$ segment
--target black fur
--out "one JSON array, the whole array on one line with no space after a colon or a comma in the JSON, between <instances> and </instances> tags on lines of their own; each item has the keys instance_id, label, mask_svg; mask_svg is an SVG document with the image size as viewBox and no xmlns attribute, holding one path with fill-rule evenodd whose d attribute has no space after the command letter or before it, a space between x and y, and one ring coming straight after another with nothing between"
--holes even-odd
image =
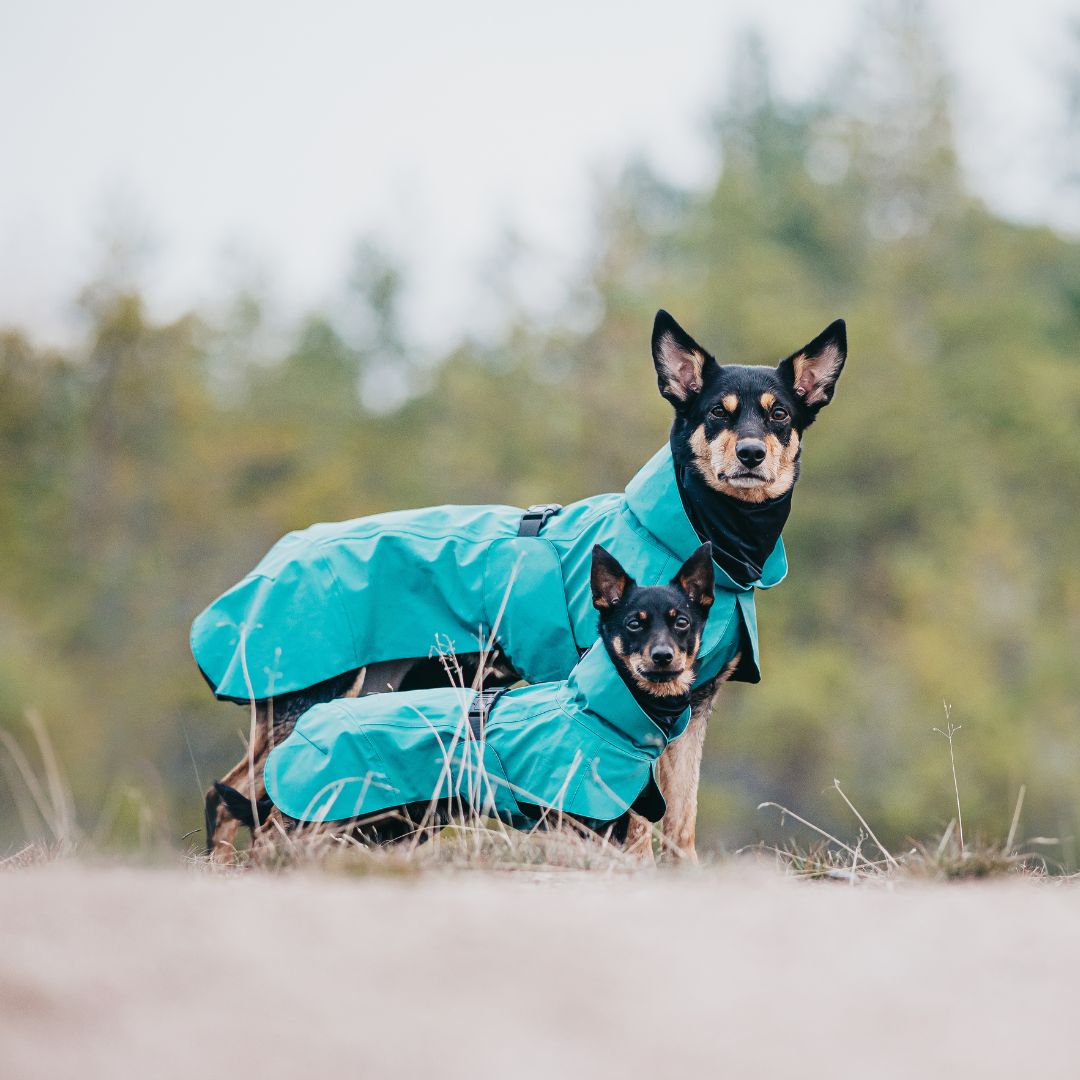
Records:
<instances>
[{"instance_id":1,"label":"black fur","mask_svg":"<svg viewBox=\"0 0 1080 1080\"><path fill-rule=\"evenodd\" d=\"M667 585L640 587L611 554L599 545L594 547L591 580L594 605L599 613L599 634L608 652L642 709L657 719L673 720L689 704L689 688L693 681L702 634L713 601L714 579L711 546L706 543L696 550ZM685 691L671 689L675 679L685 683Z\"/></svg>"},{"instance_id":2,"label":"black fur","mask_svg":"<svg viewBox=\"0 0 1080 1080\"><path fill-rule=\"evenodd\" d=\"M213 786L230 814L251 830L264 823L273 807L272 801L268 798L259 799L253 805L251 800L238 790L217 780Z\"/></svg>"},{"instance_id":3,"label":"black fur","mask_svg":"<svg viewBox=\"0 0 1080 1080\"><path fill-rule=\"evenodd\" d=\"M793 431L802 434L832 397L847 354L846 326L843 320L837 320L808 344L778 363L776 367L729 364L721 365L686 333L665 310L656 314L653 335L653 356L662 392L675 409L671 441L678 460L691 457L690 435L704 424L706 438L713 441L723 430L734 430L737 439L759 439L771 433L786 447ZM810 404L799 390L795 375L795 358L806 357L811 366L822 357L836 355L837 362L821 380L822 398ZM700 377L683 380L682 394L671 391L669 375L670 364L665 359L665 343L670 344L672 352L685 354L688 366L694 367L694 357L701 356ZM733 416L723 406L723 398L733 394L741 405ZM767 412L760 404L761 395L768 392L776 398L776 404ZM772 415L779 407L787 416Z\"/></svg>"}]
</instances>

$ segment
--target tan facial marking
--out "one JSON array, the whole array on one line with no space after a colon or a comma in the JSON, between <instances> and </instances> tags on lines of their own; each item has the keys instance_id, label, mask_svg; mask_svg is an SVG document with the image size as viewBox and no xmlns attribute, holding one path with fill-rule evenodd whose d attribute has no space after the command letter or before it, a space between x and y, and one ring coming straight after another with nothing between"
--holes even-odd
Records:
<instances>
[{"instance_id":1,"label":"tan facial marking","mask_svg":"<svg viewBox=\"0 0 1080 1080\"><path fill-rule=\"evenodd\" d=\"M786 493L794 483L800 442L798 433L793 429L786 447L773 433L764 436L767 450L766 458L759 470L765 478L764 482L754 488L730 484L720 476L740 469L735 452L737 440L735 432L729 429L722 430L711 442L707 437L703 426L692 431L689 442L697 467L707 483L717 491L751 503L759 503Z\"/></svg>"},{"instance_id":2,"label":"tan facial marking","mask_svg":"<svg viewBox=\"0 0 1080 1080\"><path fill-rule=\"evenodd\" d=\"M767 446L770 439L775 440L777 447L776 452L777 456L776 479L764 488L767 498L774 498L784 494L789 490L795 481L798 455L800 441L798 432L792 429L787 445L783 446L775 436L768 436L766 440Z\"/></svg>"},{"instance_id":3,"label":"tan facial marking","mask_svg":"<svg viewBox=\"0 0 1080 1080\"><path fill-rule=\"evenodd\" d=\"M689 442L696 463L702 476L710 483L712 473L712 449L705 434L704 426L700 426L690 434Z\"/></svg>"},{"instance_id":4,"label":"tan facial marking","mask_svg":"<svg viewBox=\"0 0 1080 1080\"><path fill-rule=\"evenodd\" d=\"M738 411L739 401L737 395L730 393L722 398L721 403L727 412L734 413Z\"/></svg>"},{"instance_id":5,"label":"tan facial marking","mask_svg":"<svg viewBox=\"0 0 1080 1080\"><path fill-rule=\"evenodd\" d=\"M672 645L673 659L671 663L672 669L676 668L680 669L690 663L692 659L689 653L676 645ZM646 658L651 661L652 655L652 650L650 647L645 654Z\"/></svg>"},{"instance_id":6,"label":"tan facial marking","mask_svg":"<svg viewBox=\"0 0 1080 1080\"><path fill-rule=\"evenodd\" d=\"M760 396L760 404L767 413L771 409L776 402L775 395L767 391Z\"/></svg>"},{"instance_id":7,"label":"tan facial marking","mask_svg":"<svg viewBox=\"0 0 1080 1080\"><path fill-rule=\"evenodd\" d=\"M719 491L726 492L728 487L718 479L719 474L733 468L736 461L735 454L736 437L734 432L727 429L723 430L711 441L707 438L703 425L692 433L688 440L700 473L708 485Z\"/></svg>"},{"instance_id":8,"label":"tan facial marking","mask_svg":"<svg viewBox=\"0 0 1080 1080\"><path fill-rule=\"evenodd\" d=\"M626 658L628 668L635 684L647 694L658 697L677 696L685 693L692 688L694 679L693 668L686 662L686 654L677 653L675 662L686 664L667 681L660 682L652 681L645 676L643 658L639 653Z\"/></svg>"},{"instance_id":9,"label":"tan facial marking","mask_svg":"<svg viewBox=\"0 0 1080 1080\"><path fill-rule=\"evenodd\" d=\"M650 681L645 675L647 656L641 653L636 653L626 656L618 653L625 662L633 680L638 687L649 695L662 697L683 695L692 688L694 680L693 665L697 658L701 642L701 635L697 633L690 648L685 650L675 646L672 667L679 670L669 680L662 682Z\"/></svg>"}]
</instances>

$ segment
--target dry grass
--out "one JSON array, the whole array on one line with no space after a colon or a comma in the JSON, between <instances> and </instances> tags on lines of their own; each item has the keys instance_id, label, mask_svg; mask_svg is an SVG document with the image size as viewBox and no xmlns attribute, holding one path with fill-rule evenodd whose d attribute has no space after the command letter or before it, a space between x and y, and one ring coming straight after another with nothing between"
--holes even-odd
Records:
<instances>
[{"instance_id":1,"label":"dry grass","mask_svg":"<svg viewBox=\"0 0 1080 1080\"><path fill-rule=\"evenodd\" d=\"M317 868L341 874L402 876L426 872L476 869L488 871L546 873L640 874L652 868L653 862L630 854L607 837L590 832L552 808L534 831L517 831L491 815L491 782L483 773L483 741L473 740L465 709L459 729L444 751L448 787L457 784L458 753L468 758L469 780L477 808L466 802L450 825L435 824L435 798L428 813L411 834L392 845L372 846L333 826L316 824L289 833L277 825L265 829L254 851L238 850L230 867L191 851L188 863L217 873L254 868L276 873ZM948 722L945 728L957 815L933 841L908 840L901 852L887 849L837 780L833 787L858 824L856 839L846 842L781 804L765 801L758 809L779 811L782 821L791 820L814 837L810 842L792 840L779 847L760 845L744 851L770 854L784 872L797 878L858 884L904 880L952 882L1007 876L1035 879L1047 877L1053 869L1042 852L1031 850L1058 843L1052 837L1018 839L1025 789L1020 789L1008 835L1003 841L979 836L964 840L954 738L960 729ZM31 712L26 718L37 763L10 733L0 729L0 743L7 752L5 770L28 837L39 836L0 860L0 872L38 866L80 854L93 858L101 846L78 826L70 789L43 721ZM452 681L462 687L461 672L451 652L442 657Z\"/></svg>"},{"instance_id":2,"label":"dry grass","mask_svg":"<svg viewBox=\"0 0 1080 1080\"><path fill-rule=\"evenodd\" d=\"M259 869L274 871L305 869L315 866L335 872L350 874L410 874L433 870L548 871L584 871L627 874L642 870L644 864L603 837L567 829L536 830L524 832L508 829L500 823L473 815L438 829L425 829L414 837L391 845L373 846L347 836L313 830L282 838L254 861Z\"/></svg>"},{"instance_id":3,"label":"dry grass","mask_svg":"<svg viewBox=\"0 0 1080 1080\"><path fill-rule=\"evenodd\" d=\"M976 880L1001 876L1021 876L1029 879L1047 878L1049 871L1044 855L1028 851L1015 850L977 836L962 849L951 838L952 823L937 842L909 841L909 848L897 855L891 864L884 859L863 859L860 849L852 848L838 840L820 840L807 844L789 840L783 847L763 847L774 854L780 866L796 877L854 883L897 881L899 879L949 881ZM857 863L851 852L860 850ZM863 837L855 842L862 846Z\"/></svg>"},{"instance_id":4,"label":"dry grass","mask_svg":"<svg viewBox=\"0 0 1080 1080\"><path fill-rule=\"evenodd\" d=\"M409 835L391 845L376 846L362 842L338 826L316 822L288 832L273 817L252 850L238 849L230 867L190 850L188 863L215 871L255 869L277 872L316 867L342 873L403 875L433 870L572 871L625 874L640 871L647 865L604 836L585 829L554 807L540 818L539 827L528 832L513 829L491 814L493 781L483 769L483 737L474 740L465 708L454 736L443 748L445 789L466 792L454 818L448 826L436 823L437 792L424 816ZM10 733L0 729L0 740L10 756L9 779L28 837L37 837L0 861L0 870L15 870L81 854L93 859L101 845L77 826L70 788L44 724L35 716L28 717L37 763ZM445 656L447 670L460 686L461 672L452 656ZM146 828L142 851L150 853L150 828Z\"/></svg>"},{"instance_id":5,"label":"dry grass","mask_svg":"<svg viewBox=\"0 0 1080 1080\"><path fill-rule=\"evenodd\" d=\"M30 757L10 732L0 728L0 743L7 752L7 758L2 760L14 801L25 831L29 837L37 833L39 819L51 844L62 852L75 846L80 838L71 790L43 721L35 711L28 709L25 718L35 746L40 764L36 768Z\"/></svg>"},{"instance_id":6,"label":"dry grass","mask_svg":"<svg viewBox=\"0 0 1080 1080\"><path fill-rule=\"evenodd\" d=\"M42 866L72 854L71 849L63 849L56 845L51 846L40 842L32 842L25 845L13 853L0 859L0 871L8 871L22 869L34 866Z\"/></svg>"},{"instance_id":7,"label":"dry grass","mask_svg":"<svg viewBox=\"0 0 1080 1080\"><path fill-rule=\"evenodd\" d=\"M782 868L797 877L848 882L891 881L905 878L946 882L1013 876L1035 879L1045 878L1051 870L1044 854L1023 848L1058 844L1055 838L1035 837L1019 843L1018 835L1026 788L1021 785L1006 840L999 841L976 834L971 842L965 842L954 740L961 727L951 724L950 709L946 703L946 729L933 729L947 740L957 815L936 840L928 842L909 839L903 851L896 854L886 849L863 816L843 790L838 780L834 780L834 788L861 828L854 842L846 842L776 802L763 802L758 809L774 809L803 826L817 837L810 844L790 841L781 847L758 847L772 852Z\"/></svg>"}]
</instances>

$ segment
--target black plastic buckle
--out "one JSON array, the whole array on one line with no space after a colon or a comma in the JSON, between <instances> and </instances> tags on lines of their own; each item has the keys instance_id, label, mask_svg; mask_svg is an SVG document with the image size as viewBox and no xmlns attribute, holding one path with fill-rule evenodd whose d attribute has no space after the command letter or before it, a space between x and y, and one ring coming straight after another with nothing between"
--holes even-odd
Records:
<instances>
[{"instance_id":1,"label":"black plastic buckle","mask_svg":"<svg viewBox=\"0 0 1080 1080\"><path fill-rule=\"evenodd\" d=\"M483 738L484 725L487 715L495 702L508 688L502 687L478 692L474 697L468 712L468 719L472 737L475 741L479 741Z\"/></svg>"},{"instance_id":2,"label":"black plastic buckle","mask_svg":"<svg viewBox=\"0 0 1080 1080\"><path fill-rule=\"evenodd\" d=\"M519 525L518 536L537 536L550 517L562 510L562 504L550 504L535 504L529 507L522 516Z\"/></svg>"}]
</instances>

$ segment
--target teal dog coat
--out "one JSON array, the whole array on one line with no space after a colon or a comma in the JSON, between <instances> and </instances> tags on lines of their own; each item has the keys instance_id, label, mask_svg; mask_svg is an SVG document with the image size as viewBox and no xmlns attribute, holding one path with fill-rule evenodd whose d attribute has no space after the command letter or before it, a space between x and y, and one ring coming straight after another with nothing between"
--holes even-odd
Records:
<instances>
[{"instance_id":1,"label":"teal dog coat","mask_svg":"<svg viewBox=\"0 0 1080 1080\"><path fill-rule=\"evenodd\" d=\"M494 814L515 827L532 827L547 808L603 823L619 818L648 786L651 796L636 808L655 821L664 813L664 802L653 780L653 765L668 742L682 734L691 716L689 707L665 730L643 711L615 667L602 642L597 642L562 682L525 686L502 693L490 708L482 727L468 722L472 691L449 687L337 700L312 707L300 717L292 733L269 754L264 773L267 794L282 812L301 821L337 821L372 814L398 806L448 798Z\"/></svg>"},{"instance_id":2,"label":"teal dog coat","mask_svg":"<svg viewBox=\"0 0 1080 1080\"><path fill-rule=\"evenodd\" d=\"M476 652L498 621L496 641L522 679L531 684L564 680L597 637L589 578L593 545L601 544L645 586L668 581L700 543L682 505L670 449L666 445L640 470L623 493L599 495L568 505L546 522L539 536L518 536L522 510L507 506L446 506L375 515L291 532L275 545L249 575L206 608L194 621L190 642L196 660L218 697L238 700L261 699L297 691L370 663L430 656L437 642L461 654ZM769 588L782 580L788 567L782 540L778 539L757 581L740 585L715 563L716 596L700 651L698 682L712 679L741 651L742 661L735 678L755 683L759 678L754 588Z\"/></svg>"}]
</instances>

